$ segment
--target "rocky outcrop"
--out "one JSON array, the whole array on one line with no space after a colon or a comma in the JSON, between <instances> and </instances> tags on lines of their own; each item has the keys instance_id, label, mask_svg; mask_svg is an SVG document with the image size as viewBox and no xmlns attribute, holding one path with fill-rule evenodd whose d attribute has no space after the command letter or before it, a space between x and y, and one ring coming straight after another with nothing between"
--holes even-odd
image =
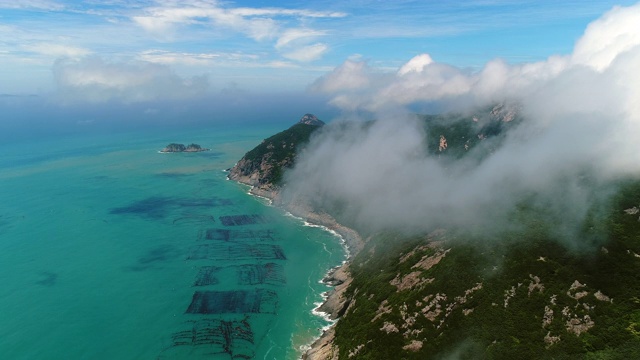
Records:
<instances>
[{"instance_id":1,"label":"rocky outcrop","mask_svg":"<svg viewBox=\"0 0 640 360\"><path fill-rule=\"evenodd\" d=\"M331 327L330 329L326 330L323 334L317 341L312 344L311 349L306 352L302 357L302 359L307 360L337 360L339 352L337 347L333 343L335 335L335 328Z\"/></svg>"},{"instance_id":2,"label":"rocky outcrop","mask_svg":"<svg viewBox=\"0 0 640 360\"><path fill-rule=\"evenodd\" d=\"M234 166L229 171L229 179L233 180L268 191L277 190L282 184L282 178L284 171L294 165L297 154L302 147L307 144L312 133L321 128L325 124L312 114L306 114L294 125L288 129L266 139L260 144L250 151Z\"/></svg>"},{"instance_id":3,"label":"rocky outcrop","mask_svg":"<svg viewBox=\"0 0 640 360\"><path fill-rule=\"evenodd\" d=\"M305 114L300 120L298 123L303 124L314 126L323 126L326 124L325 123L312 114Z\"/></svg>"},{"instance_id":4,"label":"rocky outcrop","mask_svg":"<svg viewBox=\"0 0 640 360\"><path fill-rule=\"evenodd\" d=\"M211 150L207 148L202 148L201 146L197 144L193 144L193 143L186 146L182 144L175 143L171 143L164 148L160 152L164 153L185 152L198 152L207 151Z\"/></svg>"}]
</instances>

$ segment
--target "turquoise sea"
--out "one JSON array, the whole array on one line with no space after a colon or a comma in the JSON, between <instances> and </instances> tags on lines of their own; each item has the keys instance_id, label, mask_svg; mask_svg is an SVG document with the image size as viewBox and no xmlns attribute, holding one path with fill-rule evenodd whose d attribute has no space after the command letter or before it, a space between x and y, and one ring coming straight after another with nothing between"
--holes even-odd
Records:
<instances>
[{"instance_id":1,"label":"turquoise sea","mask_svg":"<svg viewBox=\"0 0 640 360\"><path fill-rule=\"evenodd\" d=\"M266 137L284 129L280 126L243 127L220 126L166 131L158 130L111 134L80 134L2 144L0 150L0 352L5 359L295 359L329 322L311 312L328 288L319 282L328 270L344 260L344 252L338 238L320 228L310 227L247 193L248 188L226 179L225 170ZM193 154L162 154L157 152L170 142L197 143L212 150Z\"/></svg>"}]
</instances>

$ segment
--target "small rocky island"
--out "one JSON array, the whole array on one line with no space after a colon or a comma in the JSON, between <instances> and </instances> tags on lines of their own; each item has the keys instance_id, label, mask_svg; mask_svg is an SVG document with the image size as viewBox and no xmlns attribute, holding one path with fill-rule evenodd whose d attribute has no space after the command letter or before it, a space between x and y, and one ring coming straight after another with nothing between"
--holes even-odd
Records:
<instances>
[{"instance_id":1,"label":"small rocky island","mask_svg":"<svg viewBox=\"0 0 640 360\"><path fill-rule=\"evenodd\" d=\"M186 152L200 152L207 151L211 150L207 148L202 148L201 146L197 144L193 144L193 143L187 146L186 146L182 144L174 143L170 143L172 144L167 145L164 149L159 152L163 153Z\"/></svg>"}]
</instances>

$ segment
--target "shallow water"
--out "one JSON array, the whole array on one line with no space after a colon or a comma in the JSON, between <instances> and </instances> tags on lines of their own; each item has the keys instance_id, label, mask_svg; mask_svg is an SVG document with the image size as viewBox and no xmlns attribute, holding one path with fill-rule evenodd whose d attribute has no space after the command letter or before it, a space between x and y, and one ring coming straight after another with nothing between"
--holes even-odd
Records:
<instances>
[{"instance_id":1,"label":"shallow water","mask_svg":"<svg viewBox=\"0 0 640 360\"><path fill-rule=\"evenodd\" d=\"M250 130L230 127L222 129L195 129L178 133L134 133L83 137L79 136L0 146L0 273L4 275L0 293L0 354L9 359L155 359L237 358L276 359L297 359L300 348L314 339L328 322L310 313L327 287L319 282L328 269L344 260L344 251L335 236L321 229L313 228L254 197L247 195L247 187L226 180L226 170L248 150L280 129L264 127ZM198 143L212 151L192 154L160 154L156 152L170 142Z\"/></svg>"}]
</instances>

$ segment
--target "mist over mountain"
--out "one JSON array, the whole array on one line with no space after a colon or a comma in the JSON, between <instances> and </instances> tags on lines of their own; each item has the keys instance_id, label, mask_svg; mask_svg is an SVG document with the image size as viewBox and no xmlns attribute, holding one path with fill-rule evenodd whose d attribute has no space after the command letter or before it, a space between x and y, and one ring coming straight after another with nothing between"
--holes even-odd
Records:
<instances>
[{"instance_id":1,"label":"mist over mountain","mask_svg":"<svg viewBox=\"0 0 640 360\"><path fill-rule=\"evenodd\" d=\"M291 197L302 195L323 206L334 207L364 228L375 230L388 228L421 231L437 226L452 225L489 230L511 226L508 216L516 207L526 202L545 211L549 219L562 219L555 230L565 235L569 247L580 247L577 233L587 213L596 205L603 205L612 190L610 181L640 174L640 144L635 139L640 130L640 73L636 70L640 59L640 37L636 29L640 20L640 4L626 8L615 8L590 24L576 44L572 54L553 56L544 62L510 65L499 59L489 62L482 70L472 73L436 62L427 54L416 56L394 74L375 72L364 62L348 61L316 82L312 88L332 96L332 103L346 111L341 121L334 122L313 139L287 177L287 194ZM478 109L490 108L497 103L513 106L521 120L504 132L504 139L488 153L481 147L470 149L460 161L447 161L438 153L428 153L425 138L437 138L437 134L427 134L420 119L402 108L441 101L471 119L484 115ZM349 121L351 111L372 112L377 121L365 124Z\"/></svg>"}]
</instances>

